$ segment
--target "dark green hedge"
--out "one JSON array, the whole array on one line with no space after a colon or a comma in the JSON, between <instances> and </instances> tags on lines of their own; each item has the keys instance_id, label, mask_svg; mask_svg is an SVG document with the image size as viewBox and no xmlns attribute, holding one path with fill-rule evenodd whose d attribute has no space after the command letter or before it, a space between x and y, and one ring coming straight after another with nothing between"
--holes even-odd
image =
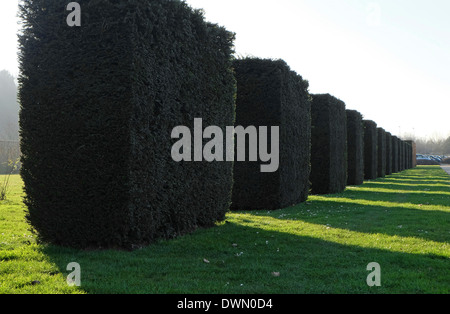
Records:
<instances>
[{"instance_id":1,"label":"dark green hedge","mask_svg":"<svg viewBox=\"0 0 450 314\"><path fill-rule=\"evenodd\" d=\"M406 153L405 159L406 161L406 169L411 169L412 167L412 148L410 142L411 141L405 141Z\"/></svg>"},{"instance_id":2,"label":"dark green hedge","mask_svg":"<svg viewBox=\"0 0 450 314\"><path fill-rule=\"evenodd\" d=\"M410 165L409 163L410 168L412 168L416 167L416 156L417 152L416 148L416 144L415 142L411 140L407 140L406 142L410 147L410 160L409 158Z\"/></svg>"},{"instance_id":3,"label":"dark green hedge","mask_svg":"<svg viewBox=\"0 0 450 314\"><path fill-rule=\"evenodd\" d=\"M378 170L378 177L385 177L386 175L386 131L382 128L377 128L378 136L378 150L377 148L378 158L377 164Z\"/></svg>"},{"instance_id":4,"label":"dark green hedge","mask_svg":"<svg viewBox=\"0 0 450 314\"><path fill-rule=\"evenodd\" d=\"M411 169L411 148L409 144L409 143L406 142L408 141L404 141L405 149L405 168L406 170Z\"/></svg>"},{"instance_id":5,"label":"dark green hedge","mask_svg":"<svg viewBox=\"0 0 450 314\"><path fill-rule=\"evenodd\" d=\"M390 132L386 132L386 175L391 175L393 172L393 166L392 139L392 135Z\"/></svg>"},{"instance_id":6,"label":"dark green hedge","mask_svg":"<svg viewBox=\"0 0 450 314\"><path fill-rule=\"evenodd\" d=\"M411 169L410 167L410 163L411 155L410 148L409 144L405 141L403 141L405 144L405 169Z\"/></svg>"},{"instance_id":7,"label":"dark green hedge","mask_svg":"<svg viewBox=\"0 0 450 314\"><path fill-rule=\"evenodd\" d=\"M405 148L405 143L401 138L400 140L400 167L401 171L404 171L406 169Z\"/></svg>"},{"instance_id":8,"label":"dark green hedge","mask_svg":"<svg viewBox=\"0 0 450 314\"><path fill-rule=\"evenodd\" d=\"M411 143L407 142L407 144L409 147L409 155L408 159L409 163L409 169L413 168L413 156L415 156L415 153L413 153L413 145Z\"/></svg>"},{"instance_id":9,"label":"dark green hedge","mask_svg":"<svg viewBox=\"0 0 450 314\"><path fill-rule=\"evenodd\" d=\"M359 185L363 184L364 178L364 127L362 121L363 119L361 113L355 110L346 110L347 118L347 154L348 176L347 185Z\"/></svg>"},{"instance_id":10,"label":"dark green hedge","mask_svg":"<svg viewBox=\"0 0 450 314\"><path fill-rule=\"evenodd\" d=\"M313 194L328 194L337 193L343 191L347 184L347 116L344 102L328 94L321 94L319 95L313 95L312 110L311 155L311 181Z\"/></svg>"},{"instance_id":11,"label":"dark green hedge","mask_svg":"<svg viewBox=\"0 0 450 314\"><path fill-rule=\"evenodd\" d=\"M408 169L409 169L408 162L408 154L409 156L408 147L408 143L407 145L405 141L403 141L403 161L405 170Z\"/></svg>"},{"instance_id":12,"label":"dark green hedge","mask_svg":"<svg viewBox=\"0 0 450 314\"><path fill-rule=\"evenodd\" d=\"M415 168L414 161L416 157L416 152L415 143L411 141L408 141L409 149L409 165L409 169Z\"/></svg>"},{"instance_id":13,"label":"dark green hedge","mask_svg":"<svg viewBox=\"0 0 450 314\"><path fill-rule=\"evenodd\" d=\"M119 247L130 248L151 242L158 238L169 238L192 231L199 227L208 227L223 219L231 201L232 162L174 162L171 157L172 128L182 125L191 127L195 118L203 118L204 125L228 126L234 123L235 80L232 71L232 44L234 35L215 25L205 22L201 12L193 10L181 1L114 1L110 0L80 1L82 9L82 27L67 27L67 1L57 0L25 1L21 12L24 23L23 34L20 39L20 77L22 173L26 194L27 218L42 240L62 245L82 248L91 247Z\"/></svg>"},{"instance_id":14,"label":"dark green hedge","mask_svg":"<svg viewBox=\"0 0 450 314\"><path fill-rule=\"evenodd\" d=\"M404 141L400 139L399 140L399 168L400 172L404 171L405 169L405 150Z\"/></svg>"},{"instance_id":15,"label":"dark green hedge","mask_svg":"<svg viewBox=\"0 0 450 314\"><path fill-rule=\"evenodd\" d=\"M364 151L365 175L365 179L368 180L376 179L378 176L378 136L377 125L374 121L368 120L363 120L364 128Z\"/></svg>"},{"instance_id":16,"label":"dark green hedge","mask_svg":"<svg viewBox=\"0 0 450 314\"><path fill-rule=\"evenodd\" d=\"M400 139L396 136L395 135L392 139L392 152L394 155L392 159L393 159L393 173L397 173L400 172Z\"/></svg>"},{"instance_id":17,"label":"dark green hedge","mask_svg":"<svg viewBox=\"0 0 450 314\"><path fill-rule=\"evenodd\" d=\"M236 161L234 165L234 182L232 200L232 210L273 209L282 208L305 201L309 193L310 155L311 112L311 101L308 89L308 82L295 72L290 70L289 66L282 60L271 60L251 58L241 59L234 62L238 90L236 105L236 126L257 126L280 126L279 143L280 162L278 171L269 173L262 173L260 167L262 162ZM246 152L249 149L247 141Z\"/></svg>"},{"instance_id":18,"label":"dark green hedge","mask_svg":"<svg viewBox=\"0 0 450 314\"><path fill-rule=\"evenodd\" d=\"M409 165L410 163L410 157L411 155L410 148L409 144L405 141L403 141L403 142L405 146L405 169L411 169Z\"/></svg>"},{"instance_id":19,"label":"dark green hedge","mask_svg":"<svg viewBox=\"0 0 450 314\"><path fill-rule=\"evenodd\" d=\"M392 173L398 173L399 171L399 140L397 136L392 136Z\"/></svg>"}]
</instances>

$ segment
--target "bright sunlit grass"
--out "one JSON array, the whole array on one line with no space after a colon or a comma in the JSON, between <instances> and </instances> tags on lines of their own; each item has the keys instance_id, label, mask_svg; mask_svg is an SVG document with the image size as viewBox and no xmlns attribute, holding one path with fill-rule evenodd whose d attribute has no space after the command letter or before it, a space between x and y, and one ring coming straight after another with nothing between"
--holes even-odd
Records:
<instances>
[{"instance_id":1,"label":"bright sunlit grass","mask_svg":"<svg viewBox=\"0 0 450 314\"><path fill-rule=\"evenodd\" d=\"M6 201L0 202L0 293L253 293L449 293L450 283L450 177L438 167L424 166L366 183L357 187L348 187L345 192L332 195L310 196L307 202L283 210L228 213L226 221L218 224L215 228L203 230L169 241L162 241L133 252L115 251L81 251L36 243L25 221L20 176L12 176L11 193ZM81 265L81 288L70 288L66 283L66 265L75 261ZM365 267L373 261L381 265L381 287L368 287L366 283L368 272Z\"/></svg>"}]
</instances>

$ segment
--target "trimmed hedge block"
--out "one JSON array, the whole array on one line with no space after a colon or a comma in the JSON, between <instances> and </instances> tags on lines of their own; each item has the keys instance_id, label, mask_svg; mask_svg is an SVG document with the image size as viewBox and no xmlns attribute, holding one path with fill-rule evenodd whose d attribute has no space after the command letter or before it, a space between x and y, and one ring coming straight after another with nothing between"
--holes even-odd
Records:
<instances>
[{"instance_id":1,"label":"trimmed hedge block","mask_svg":"<svg viewBox=\"0 0 450 314\"><path fill-rule=\"evenodd\" d=\"M406 161L406 165L407 169L411 169L412 167L412 150L411 141L405 141L406 151L406 155L405 157Z\"/></svg>"},{"instance_id":2,"label":"trimmed hedge block","mask_svg":"<svg viewBox=\"0 0 450 314\"><path fill-rule=\"evenodd\" d=\"M417 165L417 161L416 157L417 153L417 146L416 142L412 142L412 168L415 168Z\"/></svg>"},{"instance_id":3,"label":"trimmed hedge block","mask_svg":"<svg viewBox=\"0 0 450 314\"><path fill-rule=\"evenodd\" d=\"M232 210L270 210L283 208L306 201L309 193L310 158L311 150L311 97L308 91L308 82L295 72L290 70L289 66L282 60L270 60L251 58L234 61L238 93L237 92L236 120L235 125L244 127L279 126L280 130L279 139L279 171L268 173L262 173L260 167L263 162L238 161L234 162L234 182L232 198ZM246 152L249 152L249 144L247 140ZM270 142L267 147L272 147Z\"/></svg>"},{"instance_id":4,"label":"trimmed hedge block","mask_svg":"<svg viewBox=\"0 0 450 314\"><path fill-rule=\"evenodd\" d=\"M405 169L405 150L404 141L400 139L399 140L399 166L400 172L404 171Z\"/></svg>"},{"instance_id":5,"label":"trimmed hedge block","mask_svg":"<svg viewBox=\"0 0 450 314\"><path fill-rule=\"evenodd\" d=\"M386 175L391 175L393 172L393 166L392 141L392 134L388 132L386 132Z\"/></svg>"},{"instance_id":6,"label":"trimmed hedge block","mask_svg":"<svg viewBox=\"0 0 450 314\"><path fill-rule=\"evenodd\" d=\"M195 118L203 118L203 124L224 127L234 124L236 86L232 70L233 34L216 25L205 22L200 11L194 10L182 1L84 1L82 7L82 27L67 27L65 1L46 0L38 1L24 0L22 14L25 23L21 39L21 67L20 86L23 178L26 194L27 218L42 240L60 245L82 248L114 247L131 248L149 243L160 238L170 238L190 232L200 227L211 227L219 220L223 220L231 202L232 176L232 162L174 162L171 156L171 148L174 143L170 133L177 126L192 126Z\"/></svg>"},{"instance_id":7,"label":"trimmed hedge block","mask_svg":"<svg viewBox=\"0 0 450 314\"><path fill-rule=\"evenodd\" d=\"M416 144L415 142L411 141L410 143L411 149L410 154L411 152L411 163L410 168L414 168L416 167L416 163L415 165L417 151Z\"/></svg>"},{"instance_id":8,"label":"trimmed hedge block","mask_svg":"<svg viewBox=\"0 0 450 314\"><path fill-rule=\"evenodd\" d=\"M392 136L392 173L398 173L399 171L399 140L397 136Z\"/></svg>"},{"instance_id":9,"label":"trimmed hedge block","mask_svg":"<svg viewBox=\"0 0 450 314\"><path fill-rule=\"evenodd\" d=\"M355 110L346 110L347 118L347 154L348 176L347 185L359 185L363 184L364 180L364 128L362 120L363 120L362 114Z\"/></svg>"},{"instance_id":10,"label":"trimmed hedge block","mask_svg":"<svg viewBox=\"0 0 450 314\"><path fill-rule=\"evenodd\" d=\"M364 151L365 173L365 179L368 180L376 179L378 176L378 136L377 125L374 121L368 120L363 120L364 128Z\"/></svg>"},{"instance_id":11,"label":"trimmed hedge block","mask_svg":"<svg viewBox=\"0 0 450 314\"><path fill-rule=\"evenodd\" d=\"M404 150L404 166L405 170L409 169L409 158L410 154L409 149L409 144L404 141L403 140Z\"/></svg>"},{"instance_id":12,"label":"trimmed hedge block","mask_svg":"<svg viewBox=\"0 0 450 314\"><path fill-rule=\"evenodd\" d=\"M312 95L313 102L312 103L311 162L311 172L312 194L329 194L342 192L345 188L347 184L347 116L344 102L328 94Z\"/></svg>"},{"instance_id":13,"label":"trimmed hedge block","mask_svg":"<svg viewBox=\"0 0 450 314\"><path fill-rule=\"evenodd\" d=\"M378 177L385 177L386 175L386 131L382 128L377 128L378 136L378 147L377 151L378 155L378 159L377 163L378 167Z\"/></svg>"}]
</instances>

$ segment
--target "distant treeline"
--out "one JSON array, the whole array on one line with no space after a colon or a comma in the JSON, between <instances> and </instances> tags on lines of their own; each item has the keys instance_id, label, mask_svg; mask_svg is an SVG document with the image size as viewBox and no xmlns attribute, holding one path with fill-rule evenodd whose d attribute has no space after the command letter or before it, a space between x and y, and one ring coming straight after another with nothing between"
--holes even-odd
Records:
<instances>
[{"instance_id":1,"label":"distant treeline","mask_svg":"<svg viewBox=\"0 0 450 314\"><path fill-rule=\"evenodd\" d=\"M446 156L450 155L450 136L447 138L430 138L426 139L422 138L416 138L413 136L408 136L405 138L413 140L416 144L417 148L417 153L421 154L442 155L446 155Z\"/></svg>"},{"instance_id":2,"label":"distant treeline","mask_svg":"<svg viewBox=\"0 0 450 314\"><path fill-rule=\"evenodd\" d=\"M15 83L14 78L9 72L2 70L4 71L0 71L0 174L10 173L12 169L11 164L15 162L20 156L19 141L18 143L19 135L19 126L18 119L19 107L17 99L17 87Z\"/></svg>"},{"instance_id":3,"label":"distant treeline","mask_svg":"<svg viewBox=\"0 0 450 314\"><path fill-rule=\"evenodd\" d=\"M17 87L15 83L14 78L9 72L4 70L0 72L0 140L18 140L19 137L18 130L19 129L18 120L19 107L17 99Z\"/></svg>"}]
</instances>

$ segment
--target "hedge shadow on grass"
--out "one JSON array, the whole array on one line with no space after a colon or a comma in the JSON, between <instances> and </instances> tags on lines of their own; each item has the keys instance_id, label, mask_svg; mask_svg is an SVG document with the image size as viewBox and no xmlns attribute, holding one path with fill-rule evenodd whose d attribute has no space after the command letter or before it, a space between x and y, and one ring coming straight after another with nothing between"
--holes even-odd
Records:
<instances>
[{"instance_id":1,"label":"hedge shadow on grass","mask_svg":"<svg viewBox=\"0 0 450 314\"><path fill-rule=\"evenodd\" d=\"M388 249L366 248L355 245L344 245L312 237L267 230L235 222L231 222L214 229L198 230L191 235L181 237L175 241L158 242L149 247L133 252L86 252L60 248L55 246L46 246L39 249L57 266L64 277L68 275L67 262L75 260L81 265L90 265L82 269L82 285L79 289L90 294L160 294L161 301L165 298L163 294L230 294L317 293L323 294L346 293L428 293L438 291L443 292L448 290L446 279L446 258L430 254L414 254L388 251ZM367 274L366 265L374 259L383 266L383 285L375 290L366 284ZM280 272L279 278L271 275L273 271ZM404 284L399 287L399 282Z\"/></svg>"},{"instance_id":2,"label":"hedge shadow on grass","mask_svg":"<svg viewBox=\"0 0 450 314\"><path fill-rule=\"evenodd\" d=\"M445 208L442 210L449 210L450 208L448 205L450 195L442 193L439 191L432 192L428 191L420 191L414 192L411 190L398 190L398 192L392 191L389 189L385 188L385 191L374 191L362 190L357 192L361 200L369 200L375 202L382 202L403 204L404 203L421 206L441 206ZM354 192L349 190L349 198L353 198L358 199L358 196L351 192ZM428 211L428 209L423 209L424 211Z\"/></svg>"},{"instance_id":3,"label":"hedge shadow on grass","mask_svg":"<svg viewBox=\"0 0 450 314\"><path fill-rule=\"evenodd\" d=\"M389 193L378 193L375 196L374 192L358 192L360 193L342 195L338 197L334 196L322 196L325 200L316 200L307 202L309 211L317 215L307 217L303 216L299 218L300 220L317 224L329 225L333 227L370 234L377 233L393 236L410 237L416 237L428 240L445 243L450 242L450 235L444 231L449 229L442 224L442 221L450 221L450 213L437 210L423 210L392 205L385 206L381 205L367 205L366 202L374 197L380 196L380 201L384 200L387 201L393 196ZM350 198L354 203L348 203L336 201L340 198ZM359 220L361 215L367 215L371 217L362 224ZM288 220L293 218L287 215ZM417 226L410 227L411 223ZM349 209L349 207L358 207L354 208Z\"/></svg>"},{"instance_id":4,"label":"hedge shadow on grass","mask_svg":"<svg viewBox=\"0 0 450 314\"><path fill-rule=\"evenodd\" d=\"M375 181L365 182L364 186L367 187L388 189L397 190L395 189L406 190L413 190L422 189L426 192L446 192L450 193L450 183L447 187L440 185L441 186L436 186L424 184L420 184L420 181L413 182L410 184L406 184L396 183L391 181L389 182L381 181L379 182Z\"/></svg>"}]
</instances>

